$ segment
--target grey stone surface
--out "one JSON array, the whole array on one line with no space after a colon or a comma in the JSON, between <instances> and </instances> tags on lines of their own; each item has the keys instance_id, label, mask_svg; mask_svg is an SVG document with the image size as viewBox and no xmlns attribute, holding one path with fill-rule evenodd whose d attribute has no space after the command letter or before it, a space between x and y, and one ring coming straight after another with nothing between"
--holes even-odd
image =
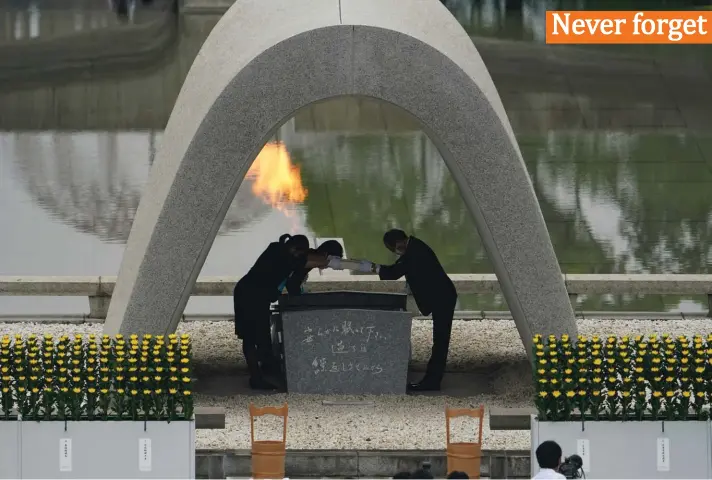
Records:
<instances>
[{"instance_id":1,"label":"grey stone surface","mask_svg":"<svg viewBox=\"0 0 712 480\"><path fill-rule=\"evenodd\" d=\"M20 477L20 454L19 445L20 439L19 426L19 422L11 420L7 421L0 420L0 479L15 479Z\"/></svg>"},{"instance_id":2,"label":"grey stone surface","mask_svg":"<svg viewBox=\"0 0 712 480\"><path fill-rule=\"evenodd\" d=\"M531 415L536 413L535 408L507 408L491 407L489 414L489 424L490 430L529 430L531 427Z\"/></svg>"},{"instance_id":3,"label":"grey stone surface","mask_svg":"<svg viewBox=\"0 0 712 480\"><path fill-rule=\"evenodd\" d=\"M289 311L282 313L283 338L288 393L319 394L404 394L406 389L410 348L412 314L408 312L348 309L309 310Z\"/></svg>"},{"instance_id":4,"label":"grey stone surface","mask_svg":"<svg viewBox=\"0 0 712 480\"><path fill-rule=\"evenodd\" d=\"M225 429L225 411L223 408L215 407L196 407L194 412L195 422L195 429Z\"/></svg>"},{"instance_id":5,"label":"grey stone surface","mask_svg":"<svg viewBox=\"0 0 712 480\"><path fill-rule=\"evenodd\" d=\"M301 107L330 98L347 95L375 97L400 107L414 116L439 149L454 178L473 217L528 352L533 334L576 334L574 315L536 196L499 95L475 46L450 12L438 0L403 0L395 3L378 0L307 0L297 7L285 0L247 0L235 3L214 28L190 70L174 109L133 224L104 331L164 333L175 330L224 215L254 158L277 127Z\"/></svg>"},{"instance_id":6,"label":"grey stone surface","mask_svg":"<svg viewBox=\"0 0 712 480\"><path fill-rule=\"evenodd\" d=\"M568 290L580 294L605 294L610 293L614 284L616 293L623 294L650 294L687 295L708 294L712 292L712 276L703 274L690 274L686 275L668 274L633 274L629 275L623 274L566 274L565 279Z\"/></svg>"},{"instance_id":7,"label":"grey stone surface","mask_svg":"<svg viewBox=\"0 0 712 480\"><path fill-rule=\"evenodd\" d=\"M701 295L712 293L712 275L708 274L564 274L563 278L569 295L590 294L622 294ZM70 296L109 297L114 293L117 276L0 276L0 295L37 296ZM305 283L305 291L311 293L318 292L349 291L391 293L405 293L405 281L379 281L375 275L356 275L346 278L340 277L316 276ZM501 293L499 282L495 274L450 274L459 294L475 294ZM192 296L230 296L239 276L201 276L196 282L191 292Z\"/></svg>"}]
</instances>

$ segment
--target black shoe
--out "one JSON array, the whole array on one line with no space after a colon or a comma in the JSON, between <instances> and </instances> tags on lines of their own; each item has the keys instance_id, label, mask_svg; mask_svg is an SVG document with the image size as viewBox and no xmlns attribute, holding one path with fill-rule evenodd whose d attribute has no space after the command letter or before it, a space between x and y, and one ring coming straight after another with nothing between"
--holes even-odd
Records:
<instances>
[{"instance_id":1,"label":"black shoe","mask_svg":"<svg viewBox=\"0 0 712 480\"><path fill-rule=\"evenodd\" d=\"M418 383L412 383L407 386L407 392L425 392L440 391L441 387L439 383L422 381Z\"/></svg>"},{"instance_id":2,"label":"black shoe","mask_svg":"<svg viewBox=\"0 0 712 480\"><path fill-rule=\"evenodd\" d=\"M262 378L249 378L249 384L250 388L254 390L275 390L278 388L270 382Z\"/></svg>"}]
</instances>

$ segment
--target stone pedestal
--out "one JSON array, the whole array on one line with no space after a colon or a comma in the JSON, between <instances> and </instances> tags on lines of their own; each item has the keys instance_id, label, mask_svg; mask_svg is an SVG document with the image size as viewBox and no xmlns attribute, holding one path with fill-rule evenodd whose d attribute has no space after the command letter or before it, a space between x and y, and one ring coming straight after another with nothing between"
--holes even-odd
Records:
<instances>
[{"instance_id":1,"label":"stone pedestal","mask_svg":"<svg viewBox=\"0 0 712 480\"><path fill-rule=\"evenodd\" d=\"M280 303L281 327L287 387L289 393L318 394L405 394L410 348L412 314L406 311L406 295L329 292L282 299Z\"/></svg>"}]
</instances>

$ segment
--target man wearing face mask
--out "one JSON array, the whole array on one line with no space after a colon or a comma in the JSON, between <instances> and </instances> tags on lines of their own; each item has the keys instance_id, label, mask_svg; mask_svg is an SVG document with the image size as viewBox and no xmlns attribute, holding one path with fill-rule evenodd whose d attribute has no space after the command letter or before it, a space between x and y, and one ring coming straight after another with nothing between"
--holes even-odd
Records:
<instances>
[{"instance_id":1,"label":"man wearing face mask","mask_svg":"<svg viewBox=\"0 0 712 480\"><path fill-rule=\"evenodd\" d=\"M404 276L419 309L424 316L432 314L433 324L433 345L425 376L420 382L408 386L410 391L435 391L440 389L446 366L454 312L457 300L457 293L454 285L444 270L433 250L424 242L413 236L409 236L402 230L394 229L385 233L383 240L385 247L399 256L398 260L392 265L371 265L371 271L378 274L381 280L396 280Z\"/></svg>"}]
</instances>

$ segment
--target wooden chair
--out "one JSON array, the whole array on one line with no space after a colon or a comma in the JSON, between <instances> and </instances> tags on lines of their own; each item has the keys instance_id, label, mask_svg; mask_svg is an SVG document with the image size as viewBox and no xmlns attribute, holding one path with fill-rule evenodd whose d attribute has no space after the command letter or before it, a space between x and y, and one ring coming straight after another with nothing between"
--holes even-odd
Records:
<instances>
[{"instance_id":1,"label":"wooden chair","mask_svg":"<svg viewBox=\"0 0 712 480\"><path fill-rule=\"evenodd\" d=\"M480 471L483 421L484 417L484 407L482 404L480 407L472 409L459 409L451 408L446 406L445 413L446 418L447 472L448 474L454 471L461 471L467 473L470 479L480 479ZM462 417L464 416L473 418L479 420L479 425L478 440L476 443L464 442L451 442L450 427L450 422L452 418Z\"/></svg>"},{"instance_id":2,"label":"wooden chair","mask_svg":"<svg viewBox=\"0 0 712 480\"><path fill-rule=\"evenodd\" d=\"M251 451L252 477L255 479L281 479L285 478L286 438L287 432L288 404L279 407L257 407L250 403L249 408L251 424ZM255 441L255 417L263 416L265 415L271 415L283 418L283 429L282 440L275 440Z\"/></svg>"}]
</instances>

